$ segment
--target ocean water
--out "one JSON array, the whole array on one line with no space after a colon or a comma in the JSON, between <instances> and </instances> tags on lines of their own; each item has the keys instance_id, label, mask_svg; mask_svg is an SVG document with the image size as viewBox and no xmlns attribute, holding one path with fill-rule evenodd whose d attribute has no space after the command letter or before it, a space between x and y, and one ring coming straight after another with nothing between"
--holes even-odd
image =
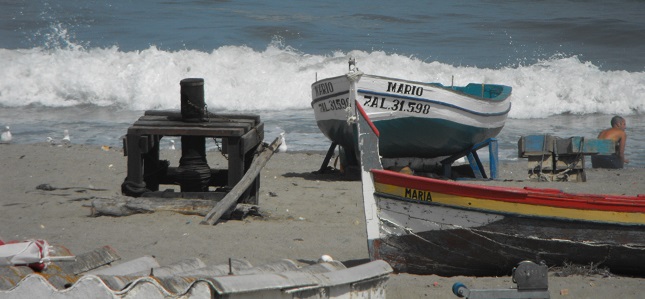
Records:
<instances>
[{"instance_id":1,"label":"ocean water","mask_svg":"<svg viewBox=\"0 0 645 299\"><path fill-rule=\"evenodd\" d=\"M259 114L265 122L266 141L270 142L284 130L290 151L327 150L329 143L316 126L312 109L310 86L315 80L346 73L348 57L354 57L362 71L372 74L459 85L475 82L506 84L513 87L512 106L506 126L499 135L501 160L517 160L517 142L520 136L549 133L561 137L580 136L592 138L609 125L612 115L623 115L628 121L627 157L632 161L627 167L645 167L645 2L636 0L604 1L451 1L444 3L425 1L256 1L124 1L109 0L95 1L18 1L0 0L0 126L10 126L16 143L44 142L48 136L61 138L65 129L69 129L73 143L119 146L127 128L147 109L180 109L179 80L191 77L205 78L205 102L210 112L238 112Z\"/></svg>"}]
</instances>

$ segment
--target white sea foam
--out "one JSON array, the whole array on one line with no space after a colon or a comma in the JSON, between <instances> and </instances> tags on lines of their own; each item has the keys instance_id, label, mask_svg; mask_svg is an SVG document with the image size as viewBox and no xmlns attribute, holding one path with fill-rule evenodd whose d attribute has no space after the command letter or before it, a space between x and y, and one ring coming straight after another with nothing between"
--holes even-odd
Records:
<instances>
[{"instance_id":1,"label":"white sea foam","mask_svg":"<svg viewBox=\"0 0 645 299\"><path fill-rule=\"evenodd\" d=\"M466 66L454 66L434 61L422 61L415 58L381 52L337 52L326 56L305 54L274 41L263 51L255 51L248 47L230 46L221 47L209 53L194 50L162 51L153 46L141 51L122 52L117 48L93 48L73 47L49 49L39 48L15 50L0 49L0 65L4 66L0 76L0 105L11 107L38 105L53 107L66 107L86 104L117 107L128 110L165 109L179 109L179 80L190 77L205 78L205 101L209 110L270 111L289 109L310 109L310 85L316 80L346 73L348 56L356 57L358 68L364 72L421 81L460 85L475 82L506 84L513 87L511 118L539 118L566 113L577 114L597 113L630 115L645 112L645 72L605 71L576 57L554 57L532 65L485 69Z\"/></svg>"}]
</instances>

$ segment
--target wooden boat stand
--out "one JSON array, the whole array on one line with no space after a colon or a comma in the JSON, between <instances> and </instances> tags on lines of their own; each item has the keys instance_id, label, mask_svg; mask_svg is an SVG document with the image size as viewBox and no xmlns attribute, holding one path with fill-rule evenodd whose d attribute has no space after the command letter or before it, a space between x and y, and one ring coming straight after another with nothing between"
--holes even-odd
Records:
<instances>
[{"instance_id":1,"label":"wooden boat stand","mask_svg":"<svg viewBox=\"0 0 645 299\"><path fill-rule=\"evenodd\" d=\"M325 173L328 169L328 165L330 160L334 153L335 149L338 144L336 142L332 142L328 150L319 170L318 169L317 173Z\"/></svg>"},{"instance_id":2,"label":"wooden boat stand","mask_svg":"<svg viewBox=\"0 0 645 299\"><path fill-rule=\"evenodd\" d=\"M221 199L242 180L246 172L251 166L257 150L264 138L263 124L258 115L234 114L213 114L206 110L204 98L204 80L200 78L189 78L181 80L181 111L146 111L128 130L124 142L124 154L127 158L127 176L122 186L122 193L127 196L174 197L201 199ZM178 167L170 167L169 161L159 161L160 140L165 136L180 136L182 155ZM205 142L206 138L220 138L222 142L222 154L228 154L228 169L211 169L208 165L206 159ZM259 174L251 178L244 178L244 185L249 184L238 198L240 203L258 204ZM159 192L160 184L180 185L181 192ZM209 191L211 187L219 187L213 192Z\"/></svg>"},{"instance_id":3,"label":"wooden boat stand","mask_svg":"<svg viewBox=\"0 0 645 299\"><path fill-rule=\"evenodd\" d=\"M483 165L476 151L487 146L489 150L489 159L490 179L497 179L498 149L497 138L489 138L461 152L452 155L440 161L443 168L443 175L448 178L451 178L452 165L455 161L463 157L466 157L473 172L476 179L488 179Z\"/></svg>"},{"instance_id":4,"label":"wooden boat stand","mask_svg":"<svg viewBox=\"0 0 645 299\"><path fill-rule=\"evenodd\" d=\"M451 166L453 162L463 157L467 157L470 166L476 179L487 179L488 177L481 161L476 151L487 146L489 147L489 157L490 161L489 165L490 173L490 179L497 179L498 149L497 139L493 138L489 138L479 143L474 145L466 150L452 155L440 161L442 165L444 176L450 178L452 173ZM337 143L332 142L329 148L321 166L317 173L323 173L327 171L329 162L334 153Z\"/></svg>"},{"instance_id":5,"label":"wooden boat stand","mask_svg":"<svg viewBox=\"0 0 645 299\"><path fill-rule=\"evenodd\" d=\"M122 191L124 195L136 197L144 195L152 197L159 189L159 184L177 184L181 186L181 193L169 194L163 191L158 197L173 197L221 199L230 188L239 182L250 166L256 149L261 143L264 137L263 124L257 115L208 114L208 122L192 123L182 121L180 111L146 111L144 115L130 127L124 140L124 155L128 157L127 164L127 176L122 186ZM166 161L159 161L160 140L165 136L182 136L182 159L186 159L186 155L205 155L205 137L222 138L222 152L228 155L228 169L209 169L211 174L206 174L207 184L205 188L196 185L191 180L190 175L182 174L182 167L170 167ZM259 175L247 191L246 198L242 202L253 204L257 204L257 196L259 188ZM208 186L221 187L217 192L208 192Z\"/></svg>"}]
</instances>

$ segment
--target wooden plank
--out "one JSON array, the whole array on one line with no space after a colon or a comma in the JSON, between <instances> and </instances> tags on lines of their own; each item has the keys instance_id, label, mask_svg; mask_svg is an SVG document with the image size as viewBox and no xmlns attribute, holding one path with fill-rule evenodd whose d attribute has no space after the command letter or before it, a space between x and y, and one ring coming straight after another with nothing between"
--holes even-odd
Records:
<instances>
[{"instance_id":1,"label":"wooden plank","mask_svg":"<svg viewBox=\"0 0 645 299\"><path fill-rule=\"evenodd\" d=\"M138 120L132 125L135 127L168 127L191 128L241 128L247 131L256 126L252 123L236 122L210 123L188 123L177 121L164 121Z\"/></svg>"},{"instance_id":2,"label":"wooden plank","mask_svg":"<svg viewBox=\"0 0 645 299\"><path fill-rule=\"evenodd\" d=\"M244 174L244 154L241 150L241 138L228 138L227 141L228 167L228 186L231 187L237 184L242 178Z\"/></svg>"},{"instance_id":3,"label":"wooden plank","mask_svg":"<svg viewBox=\"0 0 645 299\"><path fill-rule=\"evenodd\" d=\"M531 155L537 155L548 154L552 152L554 148L555 138L551 135L545 134L543 135L535 135L521 136L518 142L518 157L524 158Z\"/></svg>"},{"instance_id":4,"label":"wooden plank","mask_svg":"<svg viewBox=\"0 0 645 299\"><path fill-rule=\"evenodd\" d=\"M159 183L158 176L154 175L145 175L151 173L155 174L159 172L160 168L159 161L159 145L160 137L155 135L156 136L150 136L149 140L153 143L146 155L143 155L143 161L144 177L143 179L147 189L154 191L159 190Z\"/></svg>"},{"instance_id":5,"label":"wooden plank","mask_svg":"<svg viewBox=\"0 0 645 299\"><path fill-rule=\"evenodd\" d=\"M243 177L223 199L209 212L201 223L202 224L207 224L214 225L232 206L236 204L240 196L247 190L250 185L254 183L261 170L266 164L273 154L281 144L281 138L277 137L268 148L265 148L254 160L252 164Z\"/></svg>"},{"instance_id":6,"label":"wooden plank","mask_svg":"<svg viewBox=\"0 0 645 299\"><path fill-rule=\"evenodd\" d=\"M255 119L245 118L220 118L222 117L207 118L202 122L186 122L180 117L167 116L155 115L144 115L139 118L138 121L163 121L180 122L184 122L188 124L213 123L249 123L252 127L259 123Z\"/></svg>"},{"instance_id":7,"label":"wooden plank","mask_svg":"<svg viewBox=\"0 0 645 299\"><path fill-rule=\"evenodd\" d=\"M580 154L578 155L563 155L557 156L557 158L554 162L554 170L577 169L584 169L584 155Z\"/></svg>"},{"instance_id":8,"label":"wooden plank","mask_svg":"<svg viewBox=\"0 0 645 299\"><path fill-rule=\"evenodd\" d=\"M254 128L242 136L241 140L242 144L242 153L246 153L250 151L255 149L262 141L264 137L264 133L263 129L265 124L261 123L258 127Z\"/></svg>"},{"instance_id":9,"label":"wooden plank","mask_svg":"<svg viewBox=\"0 0 645 299\"><path fill-rule=\"evenodd\" d=\"M224 113L216 113L208 112L206 115L211 119L246 119L255 121L258 125L261 121L260 116L255 114L246 114ZM181 112L178 110L149 110L144 112L144 116L165 116L177 118L181 118Z\"/></svg>"},{"instance_id":10,"label":"wooden plank","mask_svg":"<svg viewBox=\"0 0 645 299\"><path fill-rule=\"evenodd\" d=\"M611 140L593 139L585 139L584 146L584 151L586 152L595 153L603 155L607 155L615 153L616 147L615 142Z\"/></svg>"},{"instance_id":11,"label":"wooden plank","mask_svg":"<svg viewBox=\"0 0 645 299\"><path fill-rule=\"evenodd\" d=\"M574 136L569 138L560 138L556 137L555 141L554 153L561 155L586 154L584 155L595 154L611 154L615 152L615 143L611 140L606 140L591 138L586 138L578 136Z\"/></svg>"},{"instance_id":12,"label":"wooden plank","mask_svg":"<svg viewBox=\"0 0 645 299\"><path fill-rule=\"evenodd\" d=\"M260 175L258 175L253 182L246 191L240 198L237 202L241 203L256 205L260 204L259 203ZM262 149L261 144L257 147L252 150L245 153L244 168L246 172L253 164L257 149Z\"/></svg>"},{"instance_id":13,"label":"wooden plank","mask_svg":"<svg viewBox=\"0 0 645 299\"><path fill-rule=\"evenodd\" d=\"M126 181L128 181L137 184L141 184L143 181L143 167L141 154L141 150L139 144L140 135L134 134L127 134L126 138L128 146L127 167L127 174Z\"/></svg>"},{"instance_id":14,"label":"wooden plank","mask_svg":"<svg viewBox=\"0 0 645 299\"><path fill-rule=\"evenodd\" d=\"M569 155L579 153L580 150L584 141L582 137L578 137L562 138L556 137L555 142L554 153L560 155ZM575 146L575 151L574 149Z\"/></svg>"},{"instance_id":15,"label":"wooden plank","mask_svg":"<svg viewBox=\"0 0 645 299\"><path fill-rule=\"evenodd\" d=\"M169 199L194 199L201 200L218 201L224 198L227 192L228 191L216 191L194 192L179 192L164 190L166 191L153 191L142 194L140 198L146 198ZM208 209L212 208L213 204ZM206 214L205 212L202 216Z\"/></svg>"},{"instance_id":16,"label":"wooden plank","mask_svg":"<svg viewBox=\"0 0 645 299\"><path fill-rule=\"evenodd\" d=\"M112 198L101 198L93 200L91 204L92 216L116 216L114 217L126 216L143 213L152 213L156 211L169 211L189 215L197 215L204 216L216 205L217 201L208 199L169 198L157 197L145 197L131 198L116 197ZM184 193L175 193L179 195ZM156 193L148 195L151 196Z\"/></svg>"},{"instance_id":17,"label":"wooden plank","mask_svg":"<svg viewBox=\"0 0 645 299\"><path fill-rule=\"evenodd\" d=\"M547 155L532 155L528 156L528 166L529 170L552 170L554 167L553 155L549 154Z\"/></svg>"},{"instance_id":18,"label":"wooden plank","mask_svg":"<svg viewBox=\"0 0 645 299\"><path fill-rule=\"evenodd\" d=\"M168 211L188 215L193 215L206 216L226 194L222 192L191 192L164 194L157 197L146 197L158 195L161 192L147 192L142 197L126 199L118 197L116 198L105 198L95 199L91 204L92 216L105 216L120 217L143 213L153 213L157 211ZM226 212L222 217L226 219L235 219L240 220L250 214L258 215L258 206L253 204L238 203L234 208ZM174 197L165 197L170 195L174 195ZM202 197L206 199L194 199Z\"/></svg>"},{"instance_id":19,"label":"wooden plank","mask_svg":"<svg viewBox=\"0 0 645 299\"><path fill-rule=\"evenodd\" d=\"M214 122L192 123L180 121L154 120L140 119L133 124L133 126L137 126L168 127L187 127L194 128L192 127L211 128L243 128L249 130L257 125L252 122Z\"/></svg>"},{"instance_id":20,"label":"wooden plank","mask_svg":"<svg viewBox=\"0 0 645 299\"><path fill-rule=\"evenodd\" d=\"M188 128L184 127L159 127L137 126L133 126L128 129L128 134L141 135L145 135L147 134L152 135L175 136L198 136L221 137L241 137L245 132L245 130L240 128L210 128L192 127Z\"/></svg>"}]
</instances>

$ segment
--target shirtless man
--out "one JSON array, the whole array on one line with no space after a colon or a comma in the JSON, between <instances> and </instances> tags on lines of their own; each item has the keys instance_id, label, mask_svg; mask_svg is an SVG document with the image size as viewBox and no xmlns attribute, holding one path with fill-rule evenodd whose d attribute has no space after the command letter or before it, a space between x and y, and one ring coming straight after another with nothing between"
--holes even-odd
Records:
<instances>
[{"instance_id":1,"label":"shirtless man","mask_svg":"<svg viewBox=\"0 0 645 299\"><path fill-rule=\"evenodd\" d=\"M597 138L600 139L606 139L613 140L616 144L616 153L620 159L621 163L629 163L629 160L625 159L624 151L627 137L625 131L626 127L626 123L625 119L619 116L614 116L611 120L611 128L603 130L604 131L600 132Z\"/></svg>"}]
</instances>

